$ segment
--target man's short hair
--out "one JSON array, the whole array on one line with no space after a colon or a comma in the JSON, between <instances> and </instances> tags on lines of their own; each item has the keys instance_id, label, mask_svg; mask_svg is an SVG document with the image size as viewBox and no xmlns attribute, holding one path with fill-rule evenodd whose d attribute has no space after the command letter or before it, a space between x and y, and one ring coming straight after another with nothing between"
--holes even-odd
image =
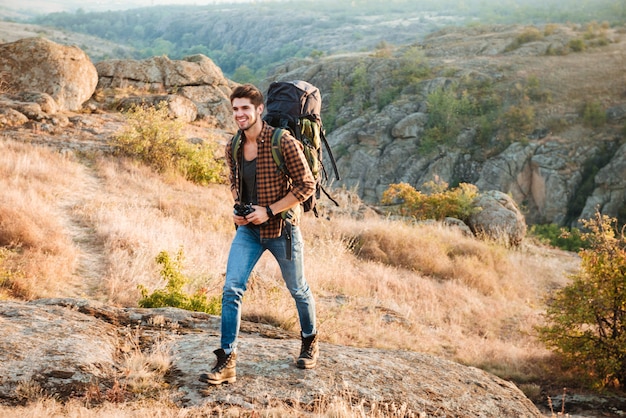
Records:
<instances>
[{"instance_id":1,"label":"man's short hair","mask_svg":"<svg viewBox=\"0 0 626 418\"><path fill-rule=\"evenodd\" d=\"M259 89L255 86L251 84L247 83L242 85L237 86L232 92L230 96L230 100L232 105L233 100L237 98L249 98L252 104L256 107L263 105L264 101L263 95Z\"/></svg>"}]
</instances>

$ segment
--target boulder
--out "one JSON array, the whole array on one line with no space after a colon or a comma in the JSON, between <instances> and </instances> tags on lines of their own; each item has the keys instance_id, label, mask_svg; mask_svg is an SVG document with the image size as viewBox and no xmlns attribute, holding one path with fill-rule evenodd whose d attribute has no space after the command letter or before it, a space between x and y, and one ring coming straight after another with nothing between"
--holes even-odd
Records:
<instances>
[{"instance_id":1,"label":"boulder","mask_svg":"<svg viewBox=\"0 0 626 418\"><path fill-rule=\"evenodd\" d=\"M417 138L421 136L428 119L428 115L425 113L418 112L406 116L392 127L392 136L398 139Z\"/></svg>"},{"instance_id":2,"label":"boulder","mask_svg":"<svg viewBox=\"0 0 626 418\"><path fill-rule=\"evenodd\" d=\"M28 121L28 117L18 111L14 109L3 106L3 104L0 100L0 127L17 127L23 125Z\"/></svg>"},{"instance_id":3,"label":"boulder","mask_svg":"<svg viewBox=\"0 0 626 418\"><path fill-rule=\"evenodd\" d=\"M58 110L58 105L56 102L49 94L41 92L31 92L25 91L8 97L18 102L32 103L36 103L40 107L41 111L49 115L55 115Z\"/></svg>"},{"instance_id":4,"label":"boulder","mask_svg":"<svg viewBox=\"0 0 626 418\"><path fill-rule=\"evenodd\" d=\"M445 226L451 228L456 229L460 231L462 235L469 237L473 237L474 235L470 227L466 223L459 219L451 217L445 217L442 223Z\"/></svg>"},{"instance_id":5,"label":"boulder","mask_svg":"<svg viewBox=\"0 0 626 418\"><path fill-rule=\"evenodd\" d=\"M190 100L195 104L198 113L197 117L206 121L213 126L232 132L236 132L236 126L233 120L229 96L233 85L225 78L220 68L215 65L212 60L203 55L194 55L178 60L172 60L163 56L150 58L142 60L110 60L102 61L96 64L99 79L98 84L98 89L117 88L131 88L152 93L167 94L177 94Z\"/></svg>"},{"instance_id":6,"label":"boulder","mask_svg":"<svg viewBox=\"0 0 626 418\"><path fill-rule=\"evenodd\" d=\"M520 211L514 200L508 195L499 191L492 190L483 193L477 198L474 204L481 209L478 213L471 215L469 221L469 225L473 233L477 236L483 236L511 246L520 246L526 233L526 224L524 216Z\"/></svg>"},{"instance_id":7,"label":"boulder","mask_svg":"<svg viewBox=\"0 0 626 418\"><path fill-rule=\"evenodd\" d=\"M85 52L75 46L69 46L61 45L43 38L36 37L22 39L12 43L0 44L0 72L8 90L12 92L33 92L44 93L50 96L54 101L59 110L79 110L84 102L90 98L95 90L98 80L97 70ZM50 104L52 110L54 106Z\"/></svg>"}]
</instances>

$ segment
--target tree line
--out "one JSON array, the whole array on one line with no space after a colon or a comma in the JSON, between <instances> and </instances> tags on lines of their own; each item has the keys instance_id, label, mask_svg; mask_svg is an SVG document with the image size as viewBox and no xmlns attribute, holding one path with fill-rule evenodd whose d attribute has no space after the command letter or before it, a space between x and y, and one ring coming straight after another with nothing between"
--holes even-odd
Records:
<instances>
[{"instance_id":1,"label":"tree line","mask_svg":"<svg viewBox=\"0 0 626 418\"><path fill-rule=\"evenodd\" d=\"M325 0L314 2L290 1L240 4L217 4L202 6L158 6L120 11L88 12L80 9L73 13L64 12L45 15L34 18L31 23L92 35L132 48L130 53L121 48L112 52L112 56L103 58L144 58L164 55L176 60L196 53L210 57L230 78L238 74L239 78L262 78L268 69L291 58L314 57L337 52L352 52L357 48L374 48L380 41L391 43L408 43L439 28L432 17L445 16L460 25L475 23L514 23L531 24L600 21L605 21L612 25L620 25L626 21L626 0L571 0L564 4L559 0L419 0L393 0L382 2L371 0ZM403 22L389 31L388 26L367 24L373 22L399 22ZM343 33L340 28L355 28Z\"/></svg>"}]
</instances>

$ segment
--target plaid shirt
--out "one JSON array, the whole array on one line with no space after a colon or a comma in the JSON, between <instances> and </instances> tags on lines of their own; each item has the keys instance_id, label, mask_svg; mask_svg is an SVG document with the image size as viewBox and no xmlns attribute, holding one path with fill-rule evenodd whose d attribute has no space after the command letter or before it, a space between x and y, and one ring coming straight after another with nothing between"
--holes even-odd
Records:
<instances>
[{"instance_id":1,"label":"plaid shirt","mask_svg":"<svg viewBox=\"0 0 626 418\"><path fill-rule=\"evenodd\" d=\"M271 149L271 138L275 129L264 121L262 130L257 140L258 149L256 167L257 196L258 200L257 204L261 206L268 206L281 199L290 191L301 203L315 192L315 181L309 167L303 151L303 145L298 141L287 131L283 134L280 142L281 150L289 177L285 176L279 169L272 156ZM237 167L241 161L241 155L244 146L239 147L238 155L235 162L232 153L232 144L234 137L226 144L225 155L229 169L230 189L237 191L239 187L239 171ZM280 237L284 220L282 216L276 216L260 226L260 232L261 238L275 238ZM291 225L298 225L301 211L300 205L290 210Z\"/></svg>"}]
</instances>

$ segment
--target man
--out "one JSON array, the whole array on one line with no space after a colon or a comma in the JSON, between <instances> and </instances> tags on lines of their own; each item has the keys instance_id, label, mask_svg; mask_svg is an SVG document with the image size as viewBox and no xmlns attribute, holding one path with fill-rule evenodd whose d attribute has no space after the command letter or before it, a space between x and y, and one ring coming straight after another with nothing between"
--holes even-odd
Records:
<instances>
[{"instance_id":1,"label":"man","mask_svg":"<svg viewBox=\"0 0 626 418\"><path fill-rule=\"evenodd\" d=\"M315 301L304 276L303 261L303 241L298 225L301 203L314 193L315 183L304 154L302 145L286 131L282 136L280 144L289 178L282 174L272 156L271 140L274 129L263 120L264 101L262 93L253 85L245 84L235 88L230 97L234 117L241 134L241 144L238 148L237 155L233 155L233 137L226 146L226 160L229 166L230 187L235 203L234 222L236 226L236 233L230 249L222 298L221 335L221 347L214 352L218 359L210 372L201 374L200 381L214 385L236 382L237 337L240 329L242 300L251 272L265 250L269 250L279 264L283 278L296 304L301 328L301 351L296 363L297 367L307 369L315 367L318 355L318 341L316 323Z\"/></svg>"}]
</instances>

